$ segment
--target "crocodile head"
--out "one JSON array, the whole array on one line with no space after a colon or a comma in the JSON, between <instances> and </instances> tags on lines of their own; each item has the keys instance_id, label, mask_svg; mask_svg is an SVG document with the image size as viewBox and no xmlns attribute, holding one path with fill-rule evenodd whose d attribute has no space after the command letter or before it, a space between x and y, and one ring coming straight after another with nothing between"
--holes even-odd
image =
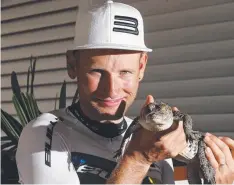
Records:
<instances>
[{"instance_id":1,"label":"crocodile head","mask_svg":"<svg viewBox=\"0 0 234 185\"><path fill-rule=\"evenodd\" d=\"M153 102L155 103L151 103L144 107L143 108L141 112L140 120L139 121L143 128L144 128L151 131L160 131L168 129L173 123L173 114L172 109L168 104L161 102Z\"/></svg>"}]
</instances>

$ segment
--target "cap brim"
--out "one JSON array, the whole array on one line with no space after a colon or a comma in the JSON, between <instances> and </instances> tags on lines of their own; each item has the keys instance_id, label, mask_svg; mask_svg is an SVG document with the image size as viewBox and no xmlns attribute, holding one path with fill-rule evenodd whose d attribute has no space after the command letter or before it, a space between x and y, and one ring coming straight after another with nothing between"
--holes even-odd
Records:
<instances>
[{"instance_id":1,"label":"cap brim","mask_svg":"<svg viewBox=\"0 0 234 185\"><path fill-rule=\"evenodd\" d=\"M89 45L77 46L75 47L71 50L76 50L93 49L119 49L126 50L139 51L152 52L152 49L145 47L139 47L128 45L106 44L102 44L98 45L92 44L93 45Z\"/></svg>"}]
</instances>

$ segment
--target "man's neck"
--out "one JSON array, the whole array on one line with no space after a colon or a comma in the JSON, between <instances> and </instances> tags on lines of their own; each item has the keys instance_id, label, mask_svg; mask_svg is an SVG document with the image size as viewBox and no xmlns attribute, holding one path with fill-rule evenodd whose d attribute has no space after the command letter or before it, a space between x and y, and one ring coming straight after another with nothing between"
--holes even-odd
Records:
<instances>
[{"instance_id":1,"label":"man's neck","mask_svg":"<svg viewBox=\"0 0 234 185\"><path fill-rule=\"evenodd\" d=\"M117 124L112 124L114 123L109 120L107 121L103 121L101 124L100 121L91 120L91 119L82 113L79 103L69 106L68 108L79 121L91 130L96 133L104 137L109 138L113 138L120 135L124 132L126 131L128 125L127 124L126 120L123 118L122 118L118 120L114 120L116 123ZM118 122L115 121L120 121Z\"/></svg>"},{"instance_id":2,"label":"man's neck","mask_svg":"<svg viewBox=\"0 0 234 185\"><path fill-rule=\"evenodd\" d=\"M123 121L123 117L117 120L105 120L99 121L100 123L107 124L111 123L116 124L118 124L122 122Z\"/></svg>"},{"instance_id":3,"label":"man's neck","mask_svg":"<svg viewBox=\"0 0 234 185\"><path fill-rule=\"evenodd\" d=\"M104 118L97 119L98 117L102 117L100 116L96 116L94 119L94 116L87 115L90 114L95 115L95 113L91 114L93 113L88 113L93 111L87 111L85 107L79 102L79 110L82 115L91 120L104 124L118 124L122 122L124 118L125 117L122 117L118 119L102 119ZM113 117L115 116L110 116Z\"/></svg>"}]
</instances>

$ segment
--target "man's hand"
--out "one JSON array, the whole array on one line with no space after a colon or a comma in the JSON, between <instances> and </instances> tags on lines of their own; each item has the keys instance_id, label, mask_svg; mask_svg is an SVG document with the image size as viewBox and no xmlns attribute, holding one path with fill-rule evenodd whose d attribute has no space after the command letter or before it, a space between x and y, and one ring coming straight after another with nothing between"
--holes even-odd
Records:
<instances>
[{"instance_id":1,"label":"man's hand","mask_svg":"<svg viewBox=\"0 0 234 185\"><path fill-rule=\"evenodd\" d=\"M132 138L123 156L107 181L108 184L116 184L114 183L123 184L129 184L127 183L136 184L141 184L149 169L152 162L160 161L167 158L171 158L176 156L186 148L187 144L182 122L178 124L173 124L173 126L165 131L156 134L147 130L142 128L138 132L134 133ZM148 96L145 105L154 102L153 96ZM178 111L177 107L172 109L175 111Z\"/></svg>"},{"instance_id":2,"label":"man's hand","mask_svg":"<svg viewBox=\"0 0 234 185\"><path fill-rule=\"evenodd\" d=\"M229 149L234 150L234 140L231 139L227 137L219 138L211 134L206 134L205 141L207 145L206 154L207 157L214 169L215 169L216 173L215 179L217 184L232 184L234 181L234 160L232 156L231 150Z\"/></svg>"},{"instance_id":3,"label":"man's hand","mask_svg":"<svg viewBox=\"0 0 234 185\"><path fill-rule=\"evenodd\" d=\"M136 161L149 165L153 162L166 159L167 158L172 158L176 156L186 148L187 144L182 121L178 124L179 125L175 124L170 128L165 131L156 134L143 128L134 134L130 142L125 154L133 157ZM152 96L148 96L145 105L146 105L155 101L154 100ZM173 109L174 111L178 111L178 109L174 107Z\"/></svg>"}]
</instances>

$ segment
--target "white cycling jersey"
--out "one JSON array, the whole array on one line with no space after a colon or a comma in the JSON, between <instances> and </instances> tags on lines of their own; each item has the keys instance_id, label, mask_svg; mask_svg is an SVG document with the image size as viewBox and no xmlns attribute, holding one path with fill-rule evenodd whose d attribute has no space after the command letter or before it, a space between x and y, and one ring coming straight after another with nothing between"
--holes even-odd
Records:
<instances>
[{"instance_id":1,"label":"white cycling jersey","mask_svg":"<svg viewBox=\"0 0 234 185\"><path fill-rule=\"evenodd\" d=\"M82 123L66 108L47 113L43 113L37 118L26 125L21 134L18 145L16 156L16 161L19 173L20 183L27 184L58 184L104 184L107 179L116 165L116 161L113 157L116 150L119 149L124 133L113 138L106 138L92 131ZM171 159L154 163L150 169L143 183L150 183L148 176L157 179L158 183L174 184L172 161ZM132 121L132 120L126 117L125 117L128 127Z\"/></svg>"}]
</instances>

